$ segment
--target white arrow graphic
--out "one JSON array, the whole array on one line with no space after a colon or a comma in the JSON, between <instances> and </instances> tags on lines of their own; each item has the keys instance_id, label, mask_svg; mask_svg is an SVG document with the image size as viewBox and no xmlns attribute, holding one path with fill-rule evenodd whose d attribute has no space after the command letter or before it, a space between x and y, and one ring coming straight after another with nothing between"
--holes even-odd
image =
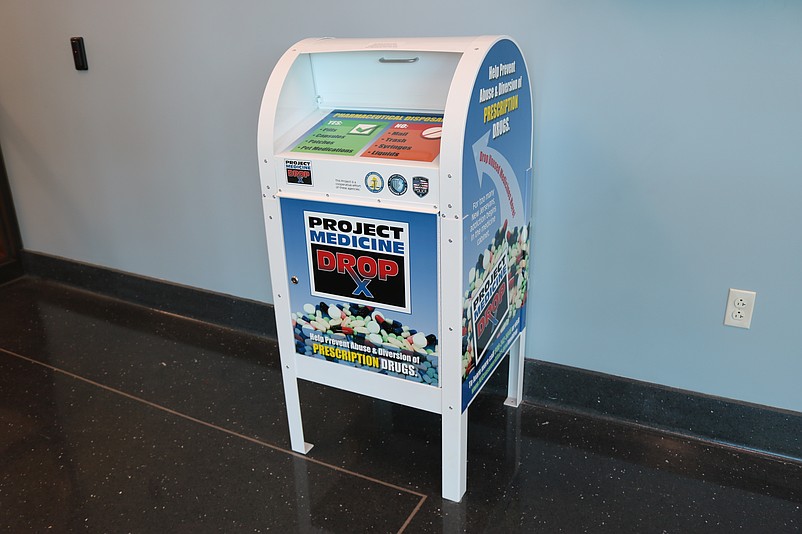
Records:
<instances>
[{"instance_id":1,"label":"white arrow graphic","mask_svg":"<svg viewBox=\"0 0 802 534\"><path fill-rule=\"evenodd\" d=\"M506 219L510 228L523 226L524 212L523 198L515 172L506 158L498 151L488 146L490 130L477 141L473 145L473 151L477 169L477 173L480 187L482 183L483 175L487 174L493 182L497 192L502 221Z\"/></svg>"}]
</instances>

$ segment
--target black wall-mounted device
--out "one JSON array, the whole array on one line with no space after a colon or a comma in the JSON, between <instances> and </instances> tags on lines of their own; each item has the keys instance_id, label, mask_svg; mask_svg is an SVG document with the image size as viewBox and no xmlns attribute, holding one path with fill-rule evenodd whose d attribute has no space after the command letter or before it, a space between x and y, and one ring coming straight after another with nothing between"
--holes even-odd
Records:
<instances>
[{"instance_id":1,"label":"black wall-mounted device","mask_svg":"<svg viewBox=\"0 0 802 534\"><path fill-rule=\"evenodd\" d=\"M88 66L85 49L83 37L72 37L70 41L76 70L88 70Z\"/></svg>"}]
</instances>

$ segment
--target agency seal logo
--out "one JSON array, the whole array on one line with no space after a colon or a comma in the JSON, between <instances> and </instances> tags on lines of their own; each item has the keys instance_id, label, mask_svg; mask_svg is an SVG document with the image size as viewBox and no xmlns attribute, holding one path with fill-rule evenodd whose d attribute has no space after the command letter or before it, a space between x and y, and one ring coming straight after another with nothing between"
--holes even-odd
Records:
<instances>
[{"instance_id":1,"label":"agency seal logo","mask_svg":"<svg viewBox=\"0 0 802 534\"><path fill-rule=\"evenodd\" d=\"M384 180L382 176L376 172L369 172L365 177L365 185L368 190L373 193L379 193L384 187Z\"/></svg>"},{"instance_id":2,"label":"agency seal logo","mask_svg":"<svg viewBox=\"0 0 802 534\"><path fill-rule=\"evenodd\" d=\"M388 181L388 188L394 195L400 196L404 194L407 190L408 186L407 181L402 175L398 174L393 174Z\"/></svg>"},{"instance_id":3,"label":"agency seal logo","mask_svg":"<svg viewBox=\"0 0 802 534\"><path fill-rule=\"evenodd\" d=\"M425 177L413 177L412 182L412 188L414 193L421 198L427 195L429 191L429 179Z\"/></svg>"}]
</instances>

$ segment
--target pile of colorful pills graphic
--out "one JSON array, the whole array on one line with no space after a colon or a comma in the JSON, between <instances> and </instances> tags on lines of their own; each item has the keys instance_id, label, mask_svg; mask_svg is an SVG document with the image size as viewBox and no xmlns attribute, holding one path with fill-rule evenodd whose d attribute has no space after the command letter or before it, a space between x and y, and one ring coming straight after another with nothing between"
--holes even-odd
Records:
<instances>
[{"instance_id":1,"label":"pile of colorful pills graphic","mask_svg":"<svg viewBox=\"0 0 802 534\"><path fill-rule=\"evenodd\" d=\"M525 305L527 298L527 279L526 275L529 255L529 226L524 226L507 229L507 221L496 232L493 240L479 256L474 266L470 269L468 277L468 288L464 294L462 328L463 336L462 359L463 380L475 366L474 349L472 339L472 326L470 318L470 303L488 274L499 259L499 255L506 250L507 262L509 270L509 278L508 295L510 310L501 326L500 331L505 328L514 314Z\"/></svg>"},{"instance_id":2,"label":"pile of colorful pills graphic","mask_svg":"<svg viewBox=\"0 0 802 534\"><path fill-rule=\"evenodd\" d=\"M292 313L296 352L316 358L354 367L364 368L383 374L434 385L439 384L437 350L438 340L436 335L419 332L389 317L369 306L354 304L345 304L321 302L317 305L309 303L305 304L302 311ZM328 350L321 350L322 345Z\"/></svg>"}]
</instances>

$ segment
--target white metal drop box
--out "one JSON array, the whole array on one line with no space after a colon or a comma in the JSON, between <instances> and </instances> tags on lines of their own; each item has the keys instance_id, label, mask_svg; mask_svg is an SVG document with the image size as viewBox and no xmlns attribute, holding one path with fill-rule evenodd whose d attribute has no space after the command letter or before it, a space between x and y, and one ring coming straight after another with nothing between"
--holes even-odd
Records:
<instances>
[{"instance_id":1,"label":"white metal drop box","mask_svg":"<svg viewBox=\"0 0 802 534\"><path fill-rule=\"evenodd\" d=\"M521 400L530 241L530 203L533 121L530 82L524 58L515 42L500 35L462 38L358 39L306 39L291 47L278 62L265 89L259 120L258 149L269 259L292 450L305 454L312 447L304 442L297 379L304 379L442 415L442 497L458 502L466 490L467 408L506 354L511 353L507 404L518 406Z\"/></svg>"}]
</instances>

